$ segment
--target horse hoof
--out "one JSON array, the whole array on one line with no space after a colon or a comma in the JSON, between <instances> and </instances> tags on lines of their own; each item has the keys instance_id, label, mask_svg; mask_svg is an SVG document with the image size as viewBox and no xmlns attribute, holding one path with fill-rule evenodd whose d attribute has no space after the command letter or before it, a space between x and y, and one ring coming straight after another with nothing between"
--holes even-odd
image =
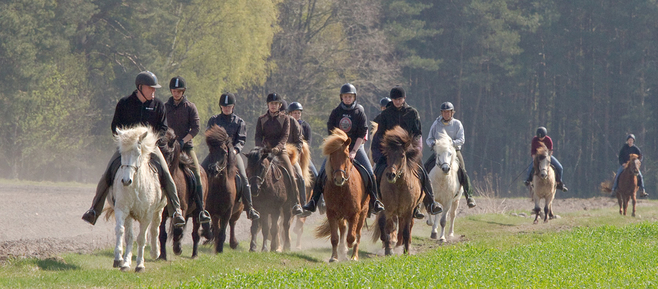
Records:
<instances>
[{"instance_id":1,"label":"horse hoof","mask_svg":"<svg viewBox=\"0 0 658 289\"><path fill-rule=\"evenodd\" d=\"M145 271L145 267L136 267L135 269L135 273L140 273Z\"/></svg>"},{"instance_id":2,"label":"horse hoof","mask_svg":"<svg viewBox=\"0 0 658 289\"><path fill-rule=\"evenodd\" d=\"M333 257L329 259L330 264L331 263L339 261L337 260L339 259Z\"/></svg>"},{"instance_id":3,"label":"horse hoof","mask_svg":"<svg viewBox=\"0 0 658 289\"><path fill-rule=\"evenodd\" d=\"M438 238L438 234L436 232L432 232L430 238L432 239L436 239Z\"/></svg>"},{"instance_id":4,"label":"horse hoof","mask_svg":"<svg viewBox=\"0 0 658 289\"><path fill-rule=\"evenodd\" d=\"M121 271L125 272L131 269L130 268L129 266L121 266L120 269Z\"/></svg>"},{"instance_id":5,"label":"horse hoof","mask_svg":"<svg viewBox=\"0 0 658 289\"><path fill-rule=\"evenodd\" d=\"M158 257L157 260L167 261L166 257L165 257L161 255L161 256Z\"/></svg>"},{"instance_id":6,"label":"horse hoof","mask_svg":"<svg viewBox=\"0 0 658 289\"><path fill-rule=\"evenodd\" d=\"M533 224L538 224L538 220L534 220Z\"/></svg>"},{"instance_id":7,"label":"horse hoof","mask_svg":"<svg viewBox=\"0 0 658 289\"><path fill-rule=\"evenodd\" d=\"M386 248L385 251L385 256L393 255L392 254L392 250L390 248Z\"/></svg>"},{"instance_id":8,"label":"horse hoof","mask_svg":"<svg viewBox=\"0 0 658 289\"><path fill-rule=\"evenodd\" d=\"M439 238L439 244L443 244L446 243L446 239L445 238L441 238L440 240Z\"/></svg>"},{"instance_id":9,"label":"horse hoof","mask_svg":"<svg viewBox=\"0 0 658 289\"><path fill-rule=\"evenodd\" d=\"M114 260L113 267L113 268L117 268L121 265L122 261L123 260Z\"/></svg>"},{"instance_id":10,"label":"horse hoof","mask_svg":"<svg viewBox=\"0 0 658 289\"><path fill-rule=\"evenodd\" d=\"M238 247L239 243L238 242L232 243L234 242L230 243L230 248L232 249L236 249Z\"/></svg>"},{"instance_id":11,"label":"horse hoof","mask_svg":"<svg viewBox=\"0 0 658 289\"><path fill-rule=\"evenodd\" d=\"M548 223L548 219L547 219L543 221L545 222L543 223Z\"/></svg>"}]
</instances>

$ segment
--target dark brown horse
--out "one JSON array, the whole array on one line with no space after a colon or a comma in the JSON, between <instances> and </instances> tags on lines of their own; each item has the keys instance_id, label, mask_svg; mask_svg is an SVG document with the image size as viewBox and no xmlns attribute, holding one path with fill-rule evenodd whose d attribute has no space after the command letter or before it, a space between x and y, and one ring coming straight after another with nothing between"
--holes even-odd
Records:
<instances>
[{"instance_id":1,"label":"dark brown horse","mask_svg":"<svg viewBox=\"0 0 658 289\"><path fill-rule=\"evenodd\" d=\"M326 214L328 219L316 230L316 237L320 238L330 236L332 247L332 254L329 262L337 261L339 257L338 250L339 241L341 246L341 259L346 256L347 248L353 248L351 260L358 261L358 250L361 238L361 233L368 211L369 195L358 171L349 157L349 147L351 140L341 129L334 129L331 135L325 139L323 146L323 154L328 157L325 167L325 172L331 172L331 181L327 181L323 192L327 209Z\"/></svg>"},{"instance_id":2,"label":"dark brown horse","mask_svg":"<svg viewBox=\"0 0 658 289\"><path fill-rule=\"evenodd\" d=\"M165 145L160 147L165 158L176 187L180 202L181 209L187 221L192 216L193 224L192 236L193 242L193 246L192 259L198 255L198 244L200 239L199 230L200 226L197 217L200 211L193 200L195 187L192 183L188 182L188 176L192 176L193 162L191 158L186 154L182 153L176 136L172 129L169 129L164 138ZM164 210L162 220L160 226L160 233L159 237L161 253L159 259L166 260L166 242L168 237L165 223L169 216L168 210ZM177 228L173 227L173 250L174 254L179 255L182 253L181 242L183 235L183 228ZM200 171L202 185L204 192L204 196L207 192L207 177L204 171ZM209 226L204 224L204 230L209 232Z\"/></svg>"},{"instance_id":3,"label":"dark brown horse","mask_svg":"<svg viewBox=\"0 0 658 289\"><path fill-rule=\"evenodd\" d=\"M392 254L391 239L397 235L396 246L404 245L404 253L408 254L411 241L411 231L414 223L413 214L414 208L421 202L423 195L419 178L417 177L421 155L420 148L414 145L415 141L402 127L396 126L393 129L386 131L382 140L382 150L387 159L387 167L384 172L383 179L379 182L382 200L386 210L379 213L376 220L377 225L373 234L373 242L380 238L383 243L386 255Z\"/></svg>"},{"instance_id":4,"label":"dark brown horse","mask_svg":"<svg viewBox=\"0 0 658 289\"><path fill-rule=\"evenodd\" d=\"M223 248L226 237L226 229L230 224L230 247L234 249L238 246L238 242L235 237L235 224L239 218L244 207L237 197L237 191L235 178L237 173L236 158L230 138L223 128L215 125L205 132L206 140L209 150L209 165L207 169L208 179L208 192L205 205L212 218L212 230L215 243L215 252L219 253L223 252Z\"/></svg>"},{"instance_id":5,"label":"dark brown horse","mask_svg":"<svg viewBox=\"0 0 658 289\"><path fill-rule=\"evenodd\" d=\"M636 209L636 194L638 187L637 177L640 170L641 162L638 155L632 153L628 162L624 164L624 168L618 178L618 188L616 194L619 205L619 213L626 216L629 200L632 199L633 209L632 216L635 217Z\"/></svg>"},{"instance_id":6,"label":"dark brown horse","mask_svg":"<svg viewBox=\"0 0 658 289\"><path fill-rule=\"evenodd\" d=\"M268 158L269 152L265 149L256 147L246 155L247 159L247 165L246 172L252 189L253 197L253 207L261 213L261 218L257 220L252 220L251 233L250 251L256 251L257 243L257 233L262 229L263 243L261 249L263 251L268 251L267 242L271 241L270 251L278 251L280 243L279 228L278 222L280 217L283 216L282 224L283 230L283 250L290 250L290 229L292 218L292 213L290 209L293 201L288 199L286 192L296 185L289 182L287 173L283 166L278 160ZM288 153L296 153L296 150L287 149ZM291 157L291 161L295 158Z\"/></svg>"}]
</instances>

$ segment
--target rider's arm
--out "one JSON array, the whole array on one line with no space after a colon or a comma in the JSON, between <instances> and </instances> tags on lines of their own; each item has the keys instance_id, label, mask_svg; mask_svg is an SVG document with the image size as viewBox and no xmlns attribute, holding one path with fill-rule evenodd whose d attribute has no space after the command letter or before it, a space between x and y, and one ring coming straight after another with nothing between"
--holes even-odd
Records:
<instances>
[{"instance_id":1,"label":"rider's arm","mask_svg":"<svg viewBox=\"0 0 658 289\"><path fill-rule=\"evenodd\" d=\"M238 129L236 133L237 135L235 136L233 145L236 152L236 153L240 153L242 150L246 141L247 134L246 131L246 125L245 123L241 118L238 122Z\"/></svg>"},{"instance_id":2,"label":"rider's arm","mask_svg":"<svg viewBox=\"0 0 658 289\"><path fill-rule=\"evenodd\" d=\"M439 118L437 118L432 124L430 129L426 140L426 144L431 147L433 147L435 144L436 138L435 134L436 134L435 130L438 128L436 128L439 121Z\"/></svg>"},{"instance_id":3,"label":"rider's arm","mask_svg":"<svg viewBox=\"0 0 658 289\"><path fill-rule=\"evenodd\" d=\"M255 146L258 147L262 147L263 145L263 140L261 122L261 118L259 118L256 123L255 140Z\"/></svg>"},{"instance_id":4,"label":"rider's arm","mask_svg":"<svg viewBox=\"0 0 658 289\"><path fill-rule=\"evenodd\" d=\"M455 123L457 124L458 128L457 132L454 139L453 140L453 145L456 149L457 148L461 146L464 145L465 141L464 130L462 123L460 121L456 120Z\"/></svg>"}]
</instances>

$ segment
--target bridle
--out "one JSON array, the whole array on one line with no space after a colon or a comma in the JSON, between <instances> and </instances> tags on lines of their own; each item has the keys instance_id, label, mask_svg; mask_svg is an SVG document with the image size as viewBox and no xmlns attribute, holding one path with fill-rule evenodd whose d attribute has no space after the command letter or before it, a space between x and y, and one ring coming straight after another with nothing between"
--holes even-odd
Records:
<instances>
[{"instance_id":1,"label":"bridle","mask_svg":"<svg viewBox=\"0 0 658 289\"><path fill-rule=\"evenodd\" d=\"M337 173L341 173L342 179L341 186L350 179L352 170L354 169L354 165L353 161L349 161L352 165L350 169L349 168L349 173L346 171L342 169L335 169L332 174L333 175Z\"/></svg>"}]
</instances>

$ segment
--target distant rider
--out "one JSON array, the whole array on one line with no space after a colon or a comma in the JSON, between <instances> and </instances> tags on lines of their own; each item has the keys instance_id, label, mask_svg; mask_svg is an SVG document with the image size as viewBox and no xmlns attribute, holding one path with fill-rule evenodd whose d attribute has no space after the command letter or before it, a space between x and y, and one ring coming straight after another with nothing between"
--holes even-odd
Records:
<instances>
[{"instance_id":1,"label":"distant rider","mask_svg":"<svg viewBox=\"0 0 658 289\"><path fill-rule=\"evenodd\" d=\"M533 161L539 147L541 147L541 142L545 145L548 150L551 157L551 164L555 169L557 186L557 189L561 190L565 192L569 190L568 189L562 179L563 172L563 168L559 161L553 156L553 143L551 138L547 134L547 129L544 127L539 127L536 132L536 136L532 138L531 147L531 154ZM534 167L532 161L527 170L527 179L523 182L527 187L531 184L534 172Z\"/></svg>"},{"instance_id":2,"label":"distant rider","mask_svg":"<svg viewBox=\"0 0 658 289\"><path fill-rule=\"evenodd\" d=\"M620 166L615 176L614 182L612 190L612 196L615 197L618 186L618 178L624 168L624 166L629 160L631 154L636 154L642 162L643 156L639 148L635 144L635 138L634 134L629 134L627 137L626 142L621 149L618 156ZM637 180L637 184L639 188L638 192L641 197L647 197L648 193L645 192L642 173L638 170Z\"/></svg>"}]
</instances>

